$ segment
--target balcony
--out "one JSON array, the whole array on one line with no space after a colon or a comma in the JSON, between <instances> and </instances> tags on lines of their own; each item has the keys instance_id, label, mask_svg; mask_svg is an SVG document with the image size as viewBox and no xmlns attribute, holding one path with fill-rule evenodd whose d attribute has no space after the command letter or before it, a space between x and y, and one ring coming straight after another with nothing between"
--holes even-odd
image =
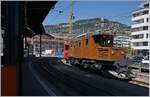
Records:
<instances>
[{"instance_id":1,"label":"balcony","mask_svg":"<svg viewBox=\"0 0 150 97\"><path fill-rule=\"evenodd\" d=\"M148 30L144 30L146 31L136 31L131 33L131 35L135 35L142 34L147 34L148 32Z\"/></svg>"},{"instance_id":2,"label":"balcony","mask_svg":"<svg viewBox=\"0 0 150 97\"><path fill-rule=\"evenodd\" d=\"M144 26L148 26L149 25L148 21L147 23L141 23L132 25L131 28L135 28Z\"/></svg>"},{"instance_id":3,"label":"balcony","mask_svg":"<svg viewBox=\"0 0 150 97\"><path fill-rule=\"evenodd\" d=\"M149 11L149 8L142 8L140 9L135 10L132 14L134 14L132 15L137 14L142 15L147 14L145 12L146 10L146 12ZM138 16L139 15L137 15L137 16ZM136 16L135 15L135 17L136 17Z\"/></svg>"},{"instance_id":4,"label":"balcony","mask_svg":"<svg viewBox=\"0 0 150 97\"><path fill-rule=\"evenodd\" d=\"M140 19L149 18L149 14L144 14L146 15L142 15L134 17L132 15L132 21L139 20Z\"/></svg>"},{"instance_id":5,"label":"balcony","mask_svg":"<svg viewBox=\"0 0 150 97\"><path fill-rule=\"evenodd\" d=\"M147 39L145 38L141 38L143 39L133 39L131 40L132 44L134 42L142 42L149 41L148 37Z\"/></svg>"},{"instance_id":6,"label":"balcony","mask_svg":"<svg viewBox=\"0 0 150 97\"><path fill-rule=\"evenodd\" d=\"M136 50L149 50L149 46L133 46L133 45L130 47Z\"/></svg>"}]
</instances>

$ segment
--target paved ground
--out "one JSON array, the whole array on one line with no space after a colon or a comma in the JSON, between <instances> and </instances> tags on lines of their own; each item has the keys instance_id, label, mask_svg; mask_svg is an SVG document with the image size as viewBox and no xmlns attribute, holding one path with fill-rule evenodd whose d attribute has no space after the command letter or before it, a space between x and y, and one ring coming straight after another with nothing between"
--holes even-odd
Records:
<instances>
[{"instance_id":1,"label":"paved ground","mask_svg":"<svg viewBox=\"0 0 150 97\"><path fill-rule=\"evenodd\" d=\"M32 59L28 59L23 65L23 95L28 95L33 96L38 95L42 96L47 95L51 95L55 96L56 95L60 95L64 96L71 95L77 96L78 95L83 96L90 95L90 96L97 95L101 95L99 96L105 95L109 96L113 95L120 96L128 96L126 95L135 96L148 96L149 94L149 89L135 85L130 84L125 81L116 80L112 79L106 78L100 75L86 71L80 69L75 67L65 65L57 58L45 58L43 59L38 61L33 64L30 64L31 60Z\"/></svg>"},{"instance_id":2,"label":"paved ground","mask_svg":"<svg viewBox=\"0 0 150 97\"><path fill-rule=\"evenodd\" d=\"M31 67L29 66L34 64L31 64L33 60L35 60L38 58L29 58L25 59L23 66L22 64L23 69L21 70L23 70L22 75L23 73L22 78L22 95L25 96L44 96L49 94L44 90L44 88L43 87L36 78L36 76L32 73L34 73L36 72L32 70L34 69L29 68Z\"/></svg>"}]
</instances>

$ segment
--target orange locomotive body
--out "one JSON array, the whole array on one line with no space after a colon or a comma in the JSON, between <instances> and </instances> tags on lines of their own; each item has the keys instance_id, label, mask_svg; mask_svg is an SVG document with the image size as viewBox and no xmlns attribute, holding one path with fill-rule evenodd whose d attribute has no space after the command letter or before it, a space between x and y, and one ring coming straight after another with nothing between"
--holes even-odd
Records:
<instances>
[{"instance_id":1,"label":"orange locomotive body","mask_svg":"<svg viewBox=\"0 0 150 97\"><path fill-rule=\"evenodd\" d=\"M68 57L70 60L71 64L75 64L82 65L85 67L89 67L101 69L102 67L105 68L105 67L110 68L115 68L116 66L115 67L114 63L125 59L125 55L123 49L121 48L113 47L113 35L105 34L101 34L97 33L97 34L93 32L89 32L91 33L86 33L78 36L71 41L69 51ZM119 64L120 63L116 64L119 65Z\"/></svg>"}]
</instances>

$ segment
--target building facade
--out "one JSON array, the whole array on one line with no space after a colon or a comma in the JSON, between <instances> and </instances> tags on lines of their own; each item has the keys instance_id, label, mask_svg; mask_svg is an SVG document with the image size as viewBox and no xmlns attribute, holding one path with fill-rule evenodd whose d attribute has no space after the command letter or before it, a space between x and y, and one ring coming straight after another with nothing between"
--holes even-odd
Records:
<instances>
[{"instance_id":1,"label":"building facade","mask_svg":"<svg viewBox=\"0 0 150 97\"><path fill-rule=\"evenodd\" d=\"M129 36L117 35L118 36L114 37L114 46L117 47L130 47L130 37Z\"/></svg>"},{"instance_id":2,"label":"building facade","mask_svg":"<svg viewBox=\"0 0 150 97\"><path fill-rule=\"evenodd\" d=\"M140 54L146 55L149 54L149 48L150 44L149 41L150 35L149 37L150 31L150 8L149 6L150 2L148 1L143 2L140 6L140 8L132 13L132 21L133 23L131 27L132 27L132 31L131 36L132 37L131 42L131 48L138 51L139 55Z\"/></svg>"},{"instance_id":3,"label":"building facade","mask_svg":"<svg viewBox=\"0 0 150 97\"><path fill-rule=\"evenodd\" d=\"M45 51L50 50L54 51L54 53L61 52L63 52L64 46L64 41L68 40L66 39L55 36L53 36L49 34L43 34L42 36L41 34L41 49L42 55ZM39 55L40 53L40 36L38 35L35 36L31 38L27 38L27 40L29 51L30 54Z\"/></svg>"}]
</instances>

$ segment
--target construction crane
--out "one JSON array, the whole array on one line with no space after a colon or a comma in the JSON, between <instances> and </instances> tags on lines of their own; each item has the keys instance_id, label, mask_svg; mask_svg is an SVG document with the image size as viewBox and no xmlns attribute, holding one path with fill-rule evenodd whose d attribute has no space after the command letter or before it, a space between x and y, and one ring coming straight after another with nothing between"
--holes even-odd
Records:
<instances>
[{"instance_id":1,"label":"construction crane","mask_svg":"<svg viewBox=\"0 0 150 97\"><path fill-rule=\"evenodd\" d=\"M74 9L73 11L74 7L74 2L75 1L71 0L71 6L69 19L69 33L71 34L73 31L73 21L75 18L74 13Z\"/></svg>"}]
</instances>

